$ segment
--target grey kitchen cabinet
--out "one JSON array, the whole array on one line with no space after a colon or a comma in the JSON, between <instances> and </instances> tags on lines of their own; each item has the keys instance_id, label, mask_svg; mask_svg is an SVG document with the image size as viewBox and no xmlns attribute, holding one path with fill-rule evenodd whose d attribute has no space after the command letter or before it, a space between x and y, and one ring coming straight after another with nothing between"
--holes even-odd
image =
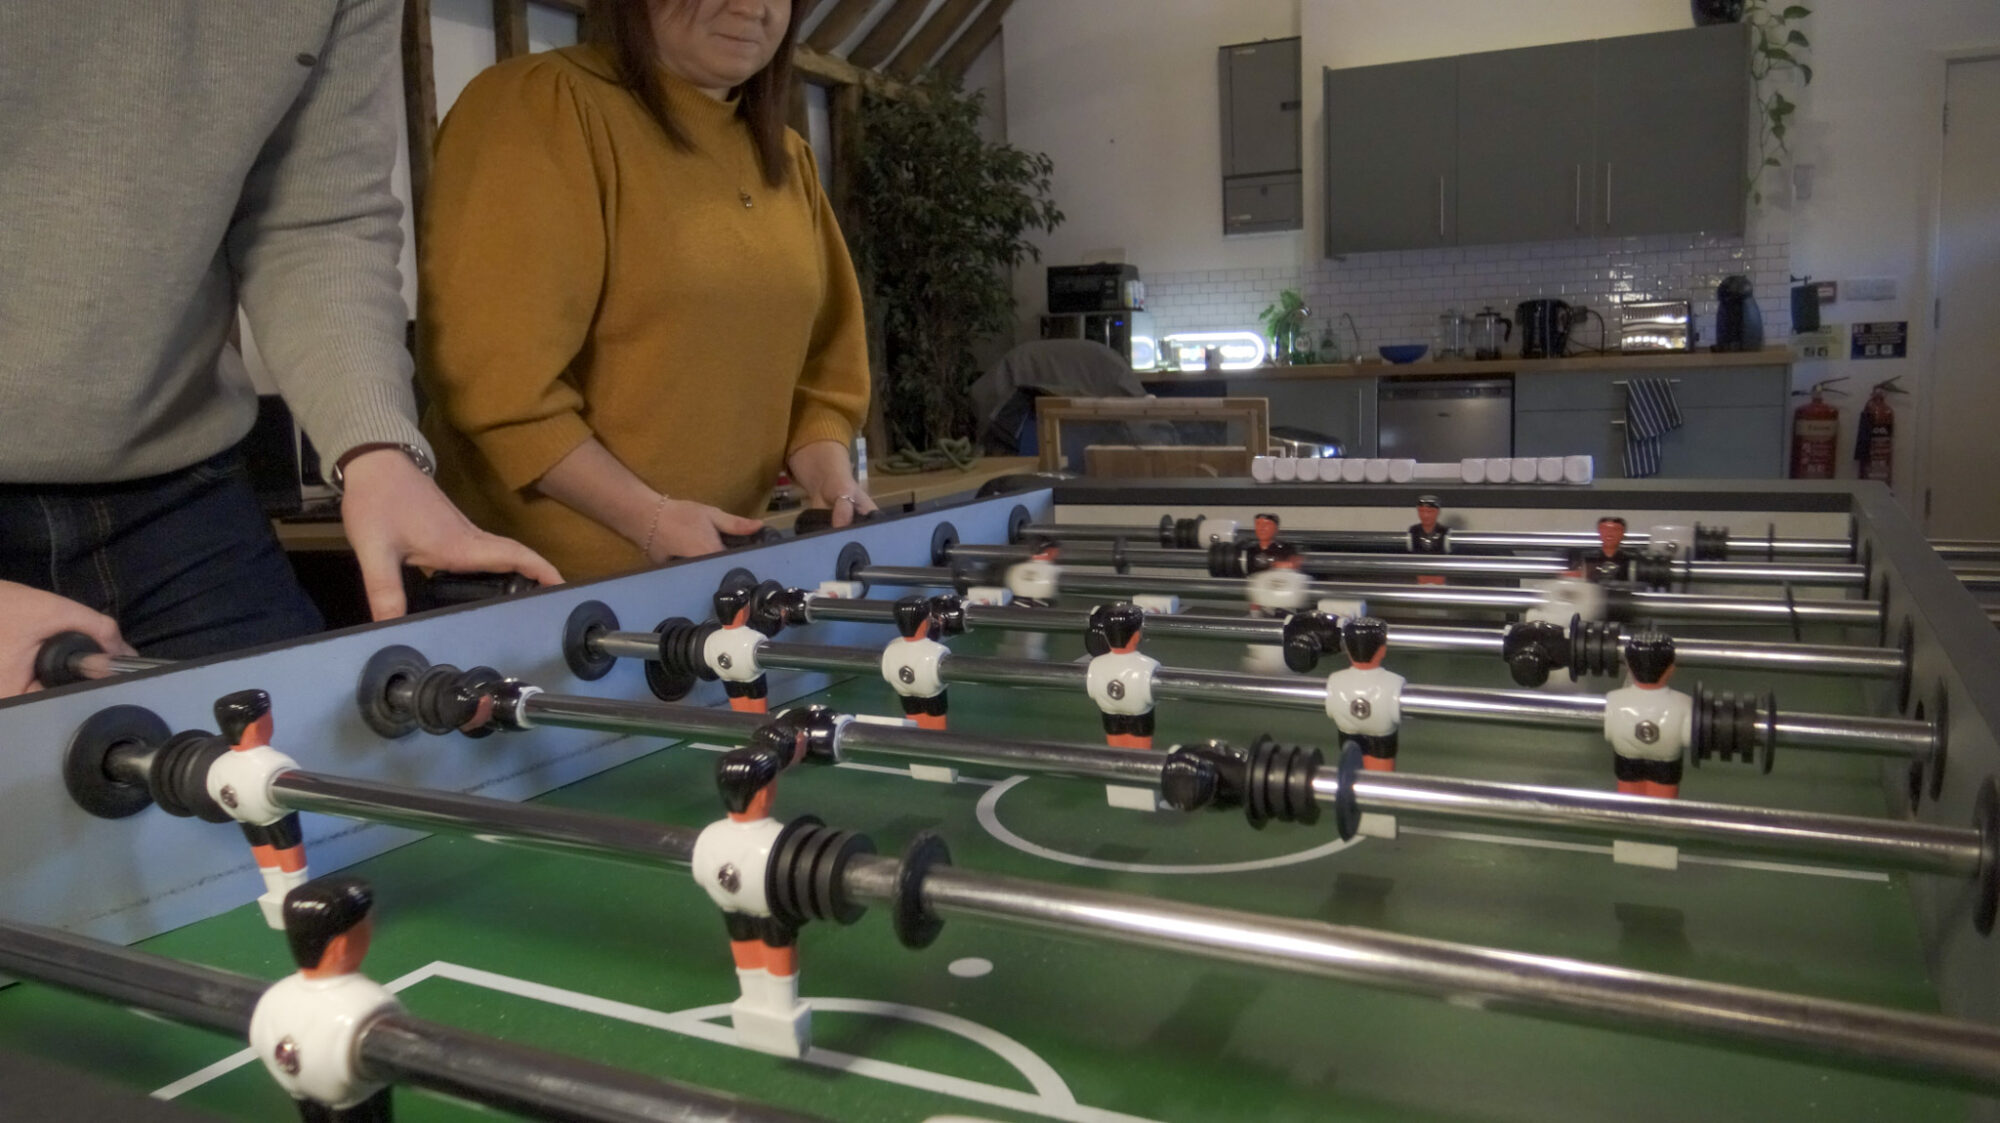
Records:
<instances>
[{"instance_id":1,"label":"grey kitchen cabinet","mask_svg":"<svg viewBox=\"0 0 2000 1123\"><path fill-rule=\"evenodd\" d=\"M1751 106L1748 29L1735 23L1695 29L1601 40L1597 44L1596 152L1599 187L1594 231L1607 236L1702 232L1740 235L1746 228L1748 141Z\"/></svg>"},{"instance_id":2,"label":"grey kitchen cabinet","mask_svg":"<svg viewBox=\"0 0 2000 1123\"><path fill-rule=\"evenodd\" d=\"M1300 39L1294 38L1225 46L1219 51L1219 77L1225 234L1301 228L1303 217Z\"/></svg>"},{"instance_id":3,"label":"grey kitchen cabinet","mask_svg":"<svg viewBox=\"0 0 2000 1123\"><path fill-rule=\"evenodd\" d=\"M1458 59L1447 58L1357 68L1327 69L1324 74L1326 252L1329 257L1362 252L1448 246L1457 241Z\"/></svg>"},{"instance_id":4,"label":"grey kitchen cabinet","mask_svg":"<svg viewBox=\"0 0 2000 1123\"><path fill-rule=\"evenodd\" d=\"M1466 245L1555 240L1587 236L1596 216L1595 100L1597 43L1586 41L1463 56L1458 60L1457 195L1458 243Z\"/></svg>"},{"instance_id":5,"label":"grey kitchen cabinet","mask_svg":"<svg viewBox=\"0 0 2000 1123\"><path fill-rule=\"evenodd\" d=\"M1327 255L1617 235L1684 233L1740 234L1745 230L1751 98L1747 28L1727 25L1325 72Z\"/></svg>"},{"instance_id":6,"label":"grey kitchen cabinet","mask_svg":"<svg viewBox=\"0 0 2000 1123\"><path fill-rule=\"evenodd\" d=\"M1683 416L1683 426L1661 437L1661 478L1781 478L1786 474L1790 367L1779 366L1687 369L1670 375ZM1516 376L1515 452L1517 456L1593 455L1598 476L1613 478L1623 476L1626 372L1525 373Z\"/></svg>"}]
</instances>

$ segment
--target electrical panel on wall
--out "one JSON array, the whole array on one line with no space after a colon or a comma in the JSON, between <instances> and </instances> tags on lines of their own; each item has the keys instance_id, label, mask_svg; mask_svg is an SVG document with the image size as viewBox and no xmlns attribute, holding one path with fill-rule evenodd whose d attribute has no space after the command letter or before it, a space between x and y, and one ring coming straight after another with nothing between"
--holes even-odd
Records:
<instances>
[{"instance_id":1,"label":"electrical panel on wall","mask_svg":"<svg viewBox=\"0 0 2000 1123\"><path fill-rule=\"evenodd\" d=\"M1223 217L1224 234L1295 230L1303 227L1300 39L1294 38L1224 46L1219 52Z\"/></svg>"}]
</instances>

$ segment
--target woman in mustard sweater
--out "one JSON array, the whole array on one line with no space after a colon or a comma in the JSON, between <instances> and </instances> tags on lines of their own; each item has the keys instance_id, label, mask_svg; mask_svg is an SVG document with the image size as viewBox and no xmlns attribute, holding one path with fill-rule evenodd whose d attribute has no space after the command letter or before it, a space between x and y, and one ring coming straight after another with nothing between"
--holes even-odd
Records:
<instances>
[{"instance_id":1,"label":"woman in mustard sweater","mask_svg":"<svg viewBox=\"0 0 2000 1123\"><path fill-rule=\"evenodd\" d=\"M837 526L874 507L854 481L847 451L868 407L869 381L861 299L855 274L807 144L784 125L793 37L791 0L609 0L593 6L594 43L503 62L469 84L441 130L420 241L420 364L431 404L424 426L438 453L438 481L477 523L539 549L570 579L587 579L720 549L719 532L754 532L778 473L787 467L814 506L831 507Z\"/></svg>"}]
</instances>

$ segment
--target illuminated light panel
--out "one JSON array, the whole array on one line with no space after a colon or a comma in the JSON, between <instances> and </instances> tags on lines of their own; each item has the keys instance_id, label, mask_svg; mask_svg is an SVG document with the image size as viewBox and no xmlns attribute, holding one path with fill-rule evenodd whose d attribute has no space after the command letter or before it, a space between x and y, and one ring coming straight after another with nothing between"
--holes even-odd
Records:
<instances>
[{"instance_id":1,"label":"illuminated light panel","mask_svg":"<svg viewBox=\"0 0 2000 1123\"><path fill-rule=\"evenodd\" d=\"M1259 333L1244 331L1171 333L1165 337L1165 342L1177 359L1181 370L1203 370L1206 364L1205 352L1208 347L1220 347L1222 361L1221 366L1223 370L1246 370L1258 368L1264 364L1269 354L1267 343Z\"/></svg>"}]
</instances>

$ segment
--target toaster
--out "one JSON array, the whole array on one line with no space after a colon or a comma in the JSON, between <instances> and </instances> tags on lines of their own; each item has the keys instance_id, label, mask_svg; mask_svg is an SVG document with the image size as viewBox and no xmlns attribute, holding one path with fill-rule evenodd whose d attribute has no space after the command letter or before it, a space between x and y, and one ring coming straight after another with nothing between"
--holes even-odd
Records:
<instances>
[{"instance_id":1,"label":"toaster","mask_svg":"<svg viewBox=\"0 0 2000 1123\"><path fill-rule=\"evenodd\" d=\"M1691 301L1684 300L1629 302L1620 307L1619 349L1626 353L1690 351L1698 340L1693 324Z\"/></svg>"}]
</instances>

